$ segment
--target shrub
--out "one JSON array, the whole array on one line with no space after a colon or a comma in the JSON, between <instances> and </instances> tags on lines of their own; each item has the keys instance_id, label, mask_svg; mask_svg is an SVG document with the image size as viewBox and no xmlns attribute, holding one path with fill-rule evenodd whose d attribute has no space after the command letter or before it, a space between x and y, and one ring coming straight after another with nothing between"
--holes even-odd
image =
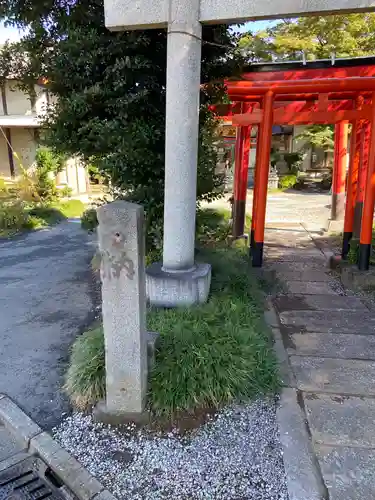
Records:
<instances>
[{"instance_id":1,"label":"shrub","mask_svg":"<svg viewBox=\"0 0 375 500\"><path fill-rule=\"evenodd\" d=\"M35 185L36 191L38 196L41 200L46 202L55 200L57 198L58 194L54 177L60 167L60 158L55 155L50 149L43 147L37 149L35 160L36 160Z\"/></svg>"},{"instance_id":2,"label":"shrub","mask_svg":"<svg viewBox=\"0 0 375 500\"><path fill-rule=\"evenodd\" d=\"M4 179L0 177L0 192L7 192L8 190L7 185Z\"/></svg>"},{"instance_id":3,"label":"shrub","mask_svg":"<svg viewBox=\"0 0 375 500\"><path fill-rule=\"evenodd\" d=\"M63 188L58 191L59 196L61 197L68 198L72 196L73 189L68 186L64 186Z\"/></svg>"},{"instance_id":4,"label":"shrub","mask_svg":"<svg viewBox=\"0 0 375 500\"><path fill-rule=\"evenodd\" d=\"M29 219L28 214L23 203L18 201L6 203L0 203L0 230L19 230L27 226Z\"/></svg>"},{"instance_id":5,"label":"shrub","mask_svg":"<svg viewBox=\"0 0 375 500\"><path fill-rule=\"evenodd\" d=\"M97 227L98 226L98 222L96 210L96 209L92 207L87 209L86 209L81 216L81 227L86 230L90 232L94 231Z\"/></svg>"},{"instance_id":6,"label":"shrub","mask_svg":"<svg viewBox=\"0 0 375 500\"><path fill-rule=\"evenodd\" d=\"M245 400L258 394L274 392L278 387L277 369L268 331L263 322L261 293L254 277L248 276L247 249L230 248L211 250L203 248L199 253L202 259L212 263L212 294L207 304L187 308L167 309L150 309L148 313L148 330L160 332L160 341L156 351L156 363L150 375L149 403L154 414L164 417L172 417L180 412L219 406L234 400ZM105 365L103 334L102 329L94 329L79 337L74 344L65 385L65 389L74 405L81 409L86 408L105 396Z\"/></svg>"},{"instance_id":7,"label":"shrub","mask_svg":"<svg viewBox=\"0 0 375 500\"><path fill-rule=\"evenodd\" d=\"M297 183L297 175L293 174L289 174L279 178L279 188L283 190L289 189L294 187Z\"/></svg>"},{"instance_id":8,"label":"shrub","mask_svg":"<svg viewBox=\"0 0 375 500\"><path fill-rule=\"evenodd\" d=\"M292 173L297 174L302 164L303 160L304 154L300 152L293 152L289 153L284 153L283 156L284 161L287 163L289 171Z\"/></svg>"}]
</instances>

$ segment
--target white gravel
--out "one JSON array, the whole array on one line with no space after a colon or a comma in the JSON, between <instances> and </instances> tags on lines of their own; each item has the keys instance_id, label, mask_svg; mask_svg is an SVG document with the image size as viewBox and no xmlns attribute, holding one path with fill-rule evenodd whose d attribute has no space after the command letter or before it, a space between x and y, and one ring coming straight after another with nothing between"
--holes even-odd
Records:
<instances>
[{"instance_id":1,"label":"white gravel","mask_svg":"<svg viewBox=\"0 0 375 500\"><path fill-rule=\"evenodd\" d=\"M91 417L76 413L66 419L54 432L54 437L70 452L119 499L134 500L183 499L268 500L288 500L285 483L284 470L275 415L275 402L259 400L249 404L230 406L219 412L217 417L194 431L180 435L176 429L167 434L149 432L145 430L136 430L131 424L121 431L93 422Z\"/></svg>"}]
</instances>

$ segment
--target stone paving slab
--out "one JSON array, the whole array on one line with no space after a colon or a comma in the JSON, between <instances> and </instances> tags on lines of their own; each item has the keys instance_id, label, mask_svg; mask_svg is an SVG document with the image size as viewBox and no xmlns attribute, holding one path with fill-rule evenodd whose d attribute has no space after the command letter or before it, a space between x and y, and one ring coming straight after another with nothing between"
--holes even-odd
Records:
<instances>
[{"instance_id":1,"label":"stone paving slab","mask_svg":"<svg viewBox=\"0 0 375 500\"><path fill-rule=\"evenodd\" d=\"M313 441L320 444L340 446L362 447L375 449L375 399L360 397L320 394L305 394L304 399L306 411ZM375 469L374 471L374 482L375 480Z\"/></svg>"},{"instance_id":2,"label":"stone paving slab","mask_svg":"<svg viewBox=\"0 0 375 500\"><path fill-rule=\"evenodd\" d=\"M338 448L329 446L317 445L316 450L319 462L324 479L329 491L330 500L373 500L375 497L375 482L374 478L375 464L375 450L342 447Z\"/></svg>"},{"instance_id":3,"label":"stone paving slab","mask_svg":"<svg viewBox=\"0 0 375 500\"><path fill-rule=\"evenodd\" d=\"M290 247L282 247L278 246L276 247L268 246L264 245L264 255L268 257L282 258L287 258L290 260L301 258L305 259L314 258L319 258L323 259L324 257L323 253L315 247L310 247L307 249L298 248Z\"/></svg>"},{"instance_id":4,"label":"stone paving slab","mask_svg":"<svg viewBox=\"0 0 375 500\"><path fill-rule=\"evenodd\" d=\"M340 393L348 395L352 395L375 396L375 361L353 360L325 358L314 357L290 356L290 362L296 378L298 390L314 392Z\"/></svg>"},{"instance_id":5,"label":"stone paving slab","mask_svg":"<svg viewBox=\"0 0 375 500\"><path fill-rule=\"evenodd\" d=\"M287 272L305 271L309 272L318 271L323 271L328 269L325 260L319 257L318 261L313 260L307 262L303 260L289 261L282 261L278 260L274 261L266 258L268 256L265 256L265 268L273 270L280 273Z\"/></svg>"},{"instance_id":6,"label":"stone paving slab","mask_svg":"<svg viewBox=\"0 0 375 500\"><path fill-rule=\"evenodd\" d=\"M367 335L343 334L317 333L308 332L310 333L298 333L289 335L286 340L288 355L311 356L315 356L346 359L356 359L375 360L375 336Z\"/></svg>"},{"instance_id":7,"label":"stone paving slab","mask_svg":"<svg viewBox=\"0 0 375 500\"><path fill-rule=\"evenodd\" d=\"M328 274L322 270L293 270L293 269L286 271L279 271L276 267L276 273L278 278L283 280L290 281L298 281L321 282L327 282L332 281L332 277Z\"/></svg>"},{"instance_id":8,"label":"stone paving slab","mask_svg":"<svg viewBox=\"0 0 375 500\"><path fill-rule=\"evenodd\" d=\"M334 310L320 311L285 311L280 313L280 321L282 325L288 326L296 333L304 331L307 332L347 333L356 334L375 334L375 316L369 313L365 313L350 311L343 312ZM330 301L327 297L327 303Z\"/></svg>"},{"instance_id":9,"label":"stone paving slab","mask_svg":"<svg viewBox=\"0 0 375 500\"><path fill-rule=\"evenodd\" d=\"M320 281L322 282L308 281L285 281L284 284L289 294L317 295L323 295L321 294L330 295L335 295L337 294L333 289L328 282Z\"/></svg>"},{"instance_id":10,"label":"stone paving slab","mask_svg":"<svg viewBox=\"0 0 375 500\"><path fill-rule=\"evenodd\" d=\"M312 265L304 267L312 269L317 267L321 269L327 269L327 258L323 253L319 252L319 254L311 255L304 255L303 252L299 253L286 253L275 255L269 254L265 251L264 255L264 259L267 266L273 265L278 267L280 263L300 263L304 264L307 261Z\"/></svg>"},{"instance_id":11,"label":"stone paving slab","mask_svg":"<svg viewBox=\"0 0 375 500\"><path fill-rule=\"evenodd\" d=\"M4 460L9 457L21 451L23 451L24 447L18 441L12 433L8 431L2 423L0 423L0 461Z\"/></svg>"},{"instance_id":12,"label":"stone paving slab","mask_svg":"<svg viewBox=\"0 0 375 500\"><path fill-rule=\"evenodd\" d=\"M343 311L352 310L357 311L362 310L368 313L368 310L359 298L347 296L330 296L328 301L326 295L280 295L273 300L274 304L278 311L289 311L305 310L333 311L331 310Z\"/></svg>"}]
</instances>

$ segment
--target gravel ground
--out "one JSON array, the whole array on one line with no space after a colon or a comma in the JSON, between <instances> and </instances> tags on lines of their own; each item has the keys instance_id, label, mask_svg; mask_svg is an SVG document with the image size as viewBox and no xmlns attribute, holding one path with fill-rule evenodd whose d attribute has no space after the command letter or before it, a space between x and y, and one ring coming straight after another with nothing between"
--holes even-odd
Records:
<instances>
[{"instance_id":1,"label":"gravel ground","mask_svg":"<svg viewBox=\"0 0 375 500\"><path fill-rule=\"evenodd\" d=\"M198 499L247 500L288 500L284 470L275 415L275 405L273 401L259 400L249 404L230 406L219 412L216 417L196 430L180 435L177 430L162 434L137 429L131 424L121 431L93 422L91 417L77 413L66 419L54 432L54 437L70 452L120 500Z\"/></svg>"}]
</instances>

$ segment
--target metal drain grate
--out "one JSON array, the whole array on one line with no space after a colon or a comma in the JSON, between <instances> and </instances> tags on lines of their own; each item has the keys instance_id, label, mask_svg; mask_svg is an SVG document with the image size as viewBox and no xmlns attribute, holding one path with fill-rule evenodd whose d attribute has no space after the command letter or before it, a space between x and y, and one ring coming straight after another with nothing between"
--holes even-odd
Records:
<instances>
[{"instance_id":1,"label":"metal drain grate","mask_svg":"<svg viewBox=\"0 0 375 500\"><path fill-rule=\"evenodd\" d=\"M41 460L35 457L30 457L0 472L0 500L41 500L45 499L52 500L66 500L66 498L59 489L57 480L50 475L46 466ZM53 482L48 479L48 475L52 478Z\"/></svg>"}]
</instances>

